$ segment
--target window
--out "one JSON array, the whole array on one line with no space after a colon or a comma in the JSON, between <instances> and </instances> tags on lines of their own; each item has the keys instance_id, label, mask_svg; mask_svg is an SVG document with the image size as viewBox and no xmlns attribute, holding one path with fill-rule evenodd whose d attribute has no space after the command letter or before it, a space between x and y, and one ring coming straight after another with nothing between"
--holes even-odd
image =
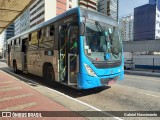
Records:
<instances>
[{"instance_id":1,"label":"window","mask_svg":"<svg viewBox=\"0 0 160 120\"><path fill-rule=\"evenodd\" d=\"M37 31L33 32L32 34L30 34L29 38L30 36L29 46L29 50L33 50L38 49L38 39L37 38L38 34L37 36L38 32Z\"/></svg>"},{"instance_id":2,"label":"window","mask_svg":"<svg viewBox=\"0 0 160 120\"><path fill-rule=\"evenodd\" d=\"M72 5L69 5L69 8L72 8Z\"/></svg>"},{"instance_id":3,"label":"window","mask_svg":"<svg viewBox=\"0 0 160 120\"><path fill-rule=\"evenodd\" d=\"M31 34L29 34L29 41L31 41Z\"/></svg>"},{"instance_id":4,"label":"window","mask_svg":"<svg viewBox=\"0 0 160 120\"><path fill-rule=\"evenodd\" d=\"M42 31L41 28L38 32L37 30L37 39L40 39L42 36Z\"/></svg>"},{"instance_id":5,"label":"window","mask_svg":"<svg viewBox=\"0 0 160 120\"><path fill-rule=\"evenodd\" d=\"M16 45L16 40L14 40L14 45Z\"/></svg>"},{"instance_id":6,"label":"window","mask_svg":"<svg viewBox=\"0 0 160 120\"><path fill-rule=\"evenodd\" d=\"M52 24L50 27L50 36L54 36L54 26Z\"/></svg>"},{"instance_id":7,"label":"window","mask_svg":"<svg viewBox=\"0 0 160 120\"><path fill-rule=\"evenodd\" d=\"M39 40L38 38L39 42L39 49L44 49L53 48L54 42L54 25L51 25L42 29L41 30L41 36Z\"/></svg>"},{"instance_id":8,"label":"window","mask_svg":"<svg viewBox=\"0 0 160 120\"><path fill-rule=\"evenodd\" d=\"M20 37L19 39L19 46L21 44Z\"/></svg>"}]
</instances>

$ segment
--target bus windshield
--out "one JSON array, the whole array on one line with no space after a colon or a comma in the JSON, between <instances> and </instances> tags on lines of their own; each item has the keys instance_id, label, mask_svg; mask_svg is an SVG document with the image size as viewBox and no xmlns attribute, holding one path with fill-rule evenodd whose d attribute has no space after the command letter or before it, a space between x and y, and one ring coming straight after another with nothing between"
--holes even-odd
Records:
<instances>
[{"instance_id":1,"label":"bus windshield","mask_svg":"<svg viewBox=\"0 0 160 120\"><path fill-rule=\"evenodd\" d=\"M84 46L85 52L85 53L89 58L93 60L104 61L117 60L121 60L122 54L122 43L119 34L118 28L115 27L98 21L90 20L88 19L86 22L86 33L85 37L86 37Z\"/></svg>"}]
</instances>

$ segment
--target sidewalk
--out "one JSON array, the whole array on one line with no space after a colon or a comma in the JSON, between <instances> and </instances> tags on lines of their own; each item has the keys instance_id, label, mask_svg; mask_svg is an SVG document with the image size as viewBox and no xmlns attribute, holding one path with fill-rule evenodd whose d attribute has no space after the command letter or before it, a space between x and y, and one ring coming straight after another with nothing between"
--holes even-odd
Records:
<instances>
[{"instance_id":1,"label":"sidewalk","mask_svg":"<svg viewBox=\"0 0 160 120\"><path fill-rule=\"evenodd\" d=\"M154 73L153 70L149 69L135 69L133 70L125 70L125 74L139 75L148 76L156 77L160 77L160 70L154 70Z\"/></svg>"},{"instance_id":2,"label":"sidewalk","mask_svg":"<svg viewBox=\"0 0 160 120\"><path fill-rule=\"evenodd\" d=\"M1 110L0 115L1 117L1 112L8 111L34 111L36 112L41 111L70 111L70 109L52 100L38 92L33 89L26 84L20 81L19 81L15 78L0 70L0 112ZM77 116L75 117L66 117L64 118L69 120L71 119L75 119L79 120L80 119L84 119L77 113L72 111L68 113L72 116ZM44 118L42 115L43 119L44 120L53 119L52 117ZM54 120L60 119L60 117L55 117ZM37 118L37 120L40 120L40 118ZM7 118L2 118L5 119L7 120ZM63 118L65 117L61 117L61 119ZM61 113L62 115L63 113L61 112ZM58 113L60 114L60 112Z\"/></svg>"}]
</instances>

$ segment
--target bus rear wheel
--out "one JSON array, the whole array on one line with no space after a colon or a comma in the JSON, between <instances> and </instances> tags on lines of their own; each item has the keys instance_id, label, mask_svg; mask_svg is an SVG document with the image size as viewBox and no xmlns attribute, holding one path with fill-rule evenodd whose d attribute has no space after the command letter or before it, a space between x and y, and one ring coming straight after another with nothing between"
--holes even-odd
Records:
<instances>
[{"instance_id":1,"label":"bus rear wheel","mask_svg":"<svg viewBox=\"0 0 160 120\"><path fill-rule=\"evenodd\" d=\"M13 64L14 73L16 73L17 75L18 71L16 61L14 61Z\"/></svg>"},{"instance_id":2,"label":"bus rear wheel","mask_svg":"<svg viewBox=\"0 0 160 120\"><path fill-rule=\"evenodd\" d=\"M47 66L46 70L45 71L45 79L49 85L56 86L55 77L54 71L52 66Z\"/></svg>"}]
</instances>

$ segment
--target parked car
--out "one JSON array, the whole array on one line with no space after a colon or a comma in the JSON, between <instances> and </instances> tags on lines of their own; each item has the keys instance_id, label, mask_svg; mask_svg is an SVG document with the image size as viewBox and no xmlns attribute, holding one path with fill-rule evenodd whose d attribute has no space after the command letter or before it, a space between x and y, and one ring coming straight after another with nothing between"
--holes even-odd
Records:
<instances>
[{"instance_id":1,"label":"parked car","mask_svg":"<svg viewBox=\"0 0 160 120\"><path fill-rule=\"evenodd\" d=\"M132 60L126 60L124 63L124 68L125 70L129 70L134 68L134 64Z\"/></svg>"}]
</instances>

